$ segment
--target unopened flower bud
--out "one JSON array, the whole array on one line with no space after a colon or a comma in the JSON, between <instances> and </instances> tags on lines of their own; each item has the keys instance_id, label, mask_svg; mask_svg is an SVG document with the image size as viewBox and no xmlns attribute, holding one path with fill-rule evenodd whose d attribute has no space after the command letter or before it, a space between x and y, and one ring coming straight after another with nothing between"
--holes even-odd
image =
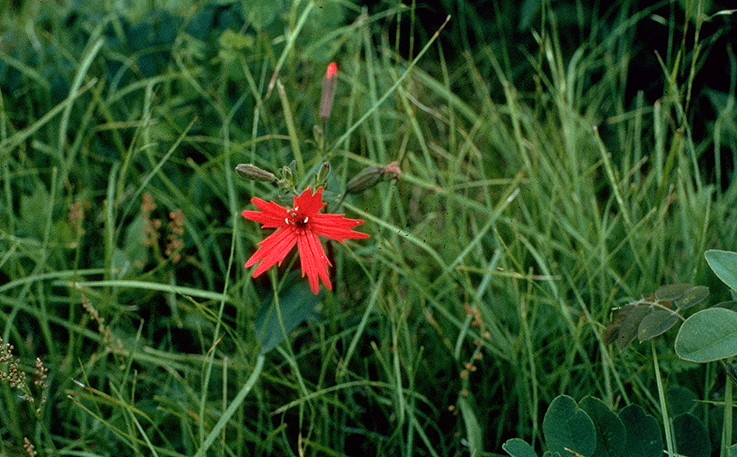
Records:
<instances>
[{"instance_id":1,"label":"unopened flower bud","mask_svg":"<svg viewBox=\"0 0 737 457\"><path fill-rule=\"evenodd\" d=\"M317 174L316 179L316 183L315 188L324 187L325 184L331 171L331 166L329 162L323 162Z\"/></svg>"},{"instance_id":2,"label":"unopened flower bud","mask_svg":"<svg viewBox=\"0 0 737 457\"><path fill-rule=\"evenodd\" d=\"M325 77L323 80L322 92L320 106L320 118L325 121L329 118L331 113L336 90L337 83L338 65L334 62L332 62L328 65Z\"/></svg>"},{"instance_id":3,"label":"unopened flower bud","mask_svg":"<svg viewBox=\"0 0 737 457\"><path fill-rule=\"evenodd\" d=\"M380 181L382 180L383 172L381 167L374 166L366 168L350 180L347 186L346 193L358 194L372 187Z\"/></svg>"},{"instance_id":4,"label":"unopened flower bud","mask_svg":"<svg viewBox=\"0 0 737 457\"><path fill-rule=\"evenodd\" d=\"M262 169L252 164L239 164L235 169L238 175L243 178L252 180L257 181L273 183L278 180L276 176L272 173Z\"/></svg>"},{"instance_id":5,"label":"unopened flower bud","mask_svg":"<svg viewBox=\"0 0 737 457\"><path fill-rule=\"evenodd\" d=\"M355 194L360 193L372 187L382 181L399 179L402 173L397 161L395 161L384 167L378 167L374 166L366 168L348 182L346 192Z\"/></svg>"},{"instance_id":6,"label":"unopened flower bud","mask_svg":"<svg viewBox=\"0 0 737 457\"><path fill-rule=\"evenodd\" d=\"M286 165L281 168L281 170L282 180L287 182L287 183L292 186L296 185L293 172L291 167Z\"/></svg>"}]
</instances>

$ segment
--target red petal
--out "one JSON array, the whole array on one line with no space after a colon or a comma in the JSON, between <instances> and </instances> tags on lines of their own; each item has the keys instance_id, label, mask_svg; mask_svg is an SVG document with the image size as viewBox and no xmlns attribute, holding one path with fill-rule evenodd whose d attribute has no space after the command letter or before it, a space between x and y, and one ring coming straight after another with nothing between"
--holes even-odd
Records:
<instances>
[{"instance_id":1,"label":"red petal","mask_svg":"<svg viewBox=\"0 0 737 457\"><path fill-rule=\"evenodd\" d=\"M312 292L315 294L319 293L319 280L321 280L328 290L332 290L327 266L331 265L325 253L323 246L315 234L306 231L303 236L298 237L298 248L300 256L302 272L302 276L307 275Z\"/></svg>"},{"instance_id":2,"label":"red petal","mask_svg":"<svg viewBox=\"0 0 737 457\"><path fill-rule=\"evenodd\" d=\"M264 212L275 215L279 215L284 213L288 210L286 208L274 202L265 201L257 197L253 197L251 201L254 205Z\"/></svg>"},{"instance_id":3,"label":"red petal","mask_svg":"<svg viewBox=\"0 0 737 457\"><path fill-rule=\"evenodd\" d=\"M253 198L252 203L262 211L243 211L242 215L245 218L262 224L262 228L279 228L287 225L285 219L287 216L287 209L274 202L267 202L259 198Z\"/></svg>"},{"instance_id":4,"label":"red petal","mask_svg":"<svg viewBox=\"0 0 737 457\"><path fill-rule=\"evenodd\" d=\"M295 245L299 237L290 229L278 230L268 237L259 243L259 248L246 262L245 267L248 268L256 264L261 261L261 262L252 274L254 278L260 275L276 264L280 265Z\"/></svg>"},{"instance_id":5,"label":"red petal","mask_svg":"<svg viewBox=\"0 0 737 457\"><path fill-rule=\"evenodd\" d=\"M313 194L310 188L306 189L300 196L294 198L294 207L299 208L299 212L307 217L311 218L318 214L326 205L322 200L323 187L321 187Z\"/></svg>"},{"instance_id":6,"label":"red petal","mask_svg":"<svg viewBox=\"0 0 737 457\"><path fill-rule=\"evenodd\" d=\"M309 223L309 227L312 232L323 237L342 242L347 239L364 239L371 237L367 234L351 230L363 224L365 221L345 218L343 215L329 214L319 214L311 217Z\"/></svg>"},{"instance_id":7,"label":"red petal","mask_svg":"<svg viewBox=\"0 0 737 457\"><path fill-rule=\"evenodd\" d=\"M323 188L318 188L314 193L308 187L300 195L293 198L294 208L303 219L298 228L288 222L291 210L273 202L269 202L254 197L251 202L261 211L243 211L243 217L262 224L262 228L277 228L274 233L259 243L259 248L245 264L246 269L258 264L252 276L257 277L275 265L281 265L296 243L299 251L303 278L306 274L312 293L318 294L321 281L328 290L332 290L328 268L331 264L326 255L319 237L323 237L341 242L348 239L367 239L370 235L353 230L363 224L362 220L349 219L341 214L319 214L326 205L323 201Z\"/></svg>"}]
</instances>

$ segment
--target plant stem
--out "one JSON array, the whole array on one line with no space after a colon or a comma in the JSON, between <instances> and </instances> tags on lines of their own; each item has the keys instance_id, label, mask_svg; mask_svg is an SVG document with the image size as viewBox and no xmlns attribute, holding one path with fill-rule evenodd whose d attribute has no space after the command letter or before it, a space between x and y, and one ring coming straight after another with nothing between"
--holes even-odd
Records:
<instances>
[{"instance_id":1,"label":"plant stem","mask_svg":"<svg viewBox=\"0 0 737 457\"><path fill-rule=\"evenodd\" d=\"M673 439L672 428L667 409L666 395L659 368L658 359L654 343L651 339L651 349L658 390L658 394L660 405L662 419L665 433L667 453L670 456L675 456L675 447Z\"/></svg>"},{"instance_id":2,"label":"plant stem","mask_svg":"<svg viewBox=\"0 0 737 457\"><path fill-rule=\"evenodd\" d=\"M732 443L733 419L733 379L729 376L725 376L724 410L722 432L722 443L720 456L725 457L729 456L729 447Z\"/></svg>"}]
</instances>

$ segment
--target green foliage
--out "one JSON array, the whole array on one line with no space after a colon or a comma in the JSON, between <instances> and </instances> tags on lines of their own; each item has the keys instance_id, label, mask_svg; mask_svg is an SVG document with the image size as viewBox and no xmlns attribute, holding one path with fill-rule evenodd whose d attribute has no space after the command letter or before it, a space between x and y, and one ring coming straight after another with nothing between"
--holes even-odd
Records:
<instances>
[{"instance_id":1,"label":"green foliage","mask_svg":"<svg viewBox=\"0 0 737 457\"><path fill-rule=\"evenodd\" d=\"M707 457L711 456L711 446L705 425L695 416L689 413L686 413L673 417L673 430L676 441L676 446L677 452L681 455L692 457Z\"/></svg>"},{"instance_id":2,"label":"green foliage","mask_svg":"<svg viewBox=\"0 0 737 457\"><path fill-rule=\"evenodd\" d=\"M709 250L705 252L705 257L710 267L719 278L729 287L733 290L737 291L737 252L717 250Z\"/></svg>"},{"instance_id":3,"label":"green foliage","mask_svg":"<svg viewBox=\"0 0 737 457\"><path fill-rule=\"evenodd\" d=\"M629 456L654 457L662 454L663 446L662 436L657 422L655 418L645 413L641 406L635 404L631 404L621 410L618 415L624 425L626 432L626 436L624 454Z\"/></svg>"},{"instance_id":4,"label":"green foliage","mask_svg":"<svg viewBox=\"0 0 737 457\"><path fill-rule=\"evenodd\" d=\"M588 414L576 404L575 400L569 396L561 395L551 403L544 417L543 424L543 434L549 450L562 455L569 450L575 453L583 455L591 455L597 447L597 431L594 423Z\"/></svg>"},{"instance_id":5,"label":"green foliage","mask_svg":"<svg viewBox=\"0 0 737 457\"><path fill-rule=\"evenodd\" d=\"M729 304L720 304L721 306L703 310L689 317L680 328L675 343L675 349L678 356L685 360L702 363L710 362L733 357L737 354L737 312L730 308ZM737 253L728 251L714 250L708 250L705 255L707 262L716 275L728 286L734 291L737 286Z\"/></svg>"},{"instance_id":6,"label":"green foliage","mask_svg":"<svg viewBox=\"0 0 737 457\"><path fill-rule=\"evenodd\" d=\"M268 352L285 340L287 335L299 325L311 318L316 319L315 307L321 302L321 295L312 294L307 283L295 283L293 277L290 285L283 288L281 293L276 300L276 295L271 294L267 296L258 313L255 323L255 329L257 337L261 345L262 352Z\"/></svg>"},{"instance_id":7,"label":"green foliage","mask_svg":"<svg viewBox=\"0 0 737 457\"><path fill-rule=\"evenodd\" d=\"M622 457L629 456L654 457L662 454L662 443L660 430L655 419L647 414L637 405L630 405L618 413L614 412L601 400L588 396L578 403L569 396L562 395L555 398L548 408L543 423L543 431L547 450L545 455L577 455L597 457ZM528 457L537 456L532 447L517 437L504 443L503 448L511 457ZM688 421L695 420L698 426L695 443L688 449L700 450L706 435L703 425L692 415L683 415L677 417L677 427L686 427ZM678 428L677 435L686 442L692 435L686 428ZM704 455L695 452L693 457Z\"/></svg>"},{"instance_id":8,"label":"green foliage","mask_svg":"<svg viewBox=\"0 0 737 457\"><path fill-rule=\"evenodd\" d=\"M707 287L684 284L672 284L660 287L654 294L615 310L613 317L604 334L604 340L609 343L615 342L620 349L626 348L637 337L642 342L652 339L664 333L677 324L680 319L684 319L681 312L702 302L708 297L709 291Z\"/></svg>"},{"instance_id":9,"label":"green foliage","mask_svg":"<svg viewBox=\"0 0 737 457\"><path fill-rule=\"evenodd\" d=\"M519 438L512 438L504 443L502 447L511 457L537 457L537 454L532 446L523 440Z\"/></svg>"},{"instance_id":10,"label":"green foliage","mask_svg":"<svg viewBox=\"0 0 737 457\"><path fill-rule=\"evenodd\" d=\"M737 312L721 308L710 308L696 313L684 322L679 331L675 344L675 349L678 356L685 360L703 363L723 359L737 355Z\"/></svg>"},{"instance_id":11,"label":"green foliage","mask_svg":"<svg viewBox=\"0 0 737 457\"><path fill-rule=\"evenodd\" d=\"M624 457L628 456L651 457L662 455L663 445L660 428L655 418L645 413L641 407L635 404L627 406L617 413L611 410L603 401L589 396L577 403L573 398L562 395L555 398L548 408L543 423L543 431L547 450L544 455L569 455L599 457ZM707 457L711 455L711 443L706 427L696 416L687 411L674 416L672 420L673 433L678 455L693 457ZM512 457L533 457L537 456L532 446L517 437L504 442L503 449Z\"/></svg>"},{"instance_id":12,"label":"green foliage","mask_svg":"<svg viewBox=\"0 0 737 457\"><path fill-rule=\"evenodd\" d=\"M595 397L587 396L578 404L591 418L596 430L596 449L592 455L599 457L609 457L625 455L624 450L626 447L627 440L622 438L627 436L624 425L614 412L609 409L605 403Z\"/></svg>"}]
</instances>

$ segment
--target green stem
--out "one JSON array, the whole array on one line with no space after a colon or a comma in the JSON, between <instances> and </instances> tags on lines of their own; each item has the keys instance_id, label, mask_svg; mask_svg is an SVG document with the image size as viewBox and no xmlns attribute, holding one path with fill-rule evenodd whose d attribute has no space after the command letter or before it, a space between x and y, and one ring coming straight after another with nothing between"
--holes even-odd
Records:
<instances>
[{"instance_id":1,"label":"green stem","mask_svg":"<svg viewBox=\"0 0 737 457\"><path fill-rule=\"evenodd\" d=\"M667 410L667 404L665 391L660 372L659 367L657 354L655 348L654 342L651 340L651 348L657 384L662 419L664 427L666 442L667 454L670 456L675 456L675 447L673 437L671 424Z\"/></svg>"},{"instance_id":2,"label":"green stem","mask_svg":"<svg viewBox=\"0 0 737 457\"><path fill-rule=\"evenodd\" d=\"M725 376L724 409L722 435L721 457L725 457L729 455L729 446L731 446L733 435L732 437L733 425L733 386L734 380L729 376Z\"/></svg>"}]
</instances>

